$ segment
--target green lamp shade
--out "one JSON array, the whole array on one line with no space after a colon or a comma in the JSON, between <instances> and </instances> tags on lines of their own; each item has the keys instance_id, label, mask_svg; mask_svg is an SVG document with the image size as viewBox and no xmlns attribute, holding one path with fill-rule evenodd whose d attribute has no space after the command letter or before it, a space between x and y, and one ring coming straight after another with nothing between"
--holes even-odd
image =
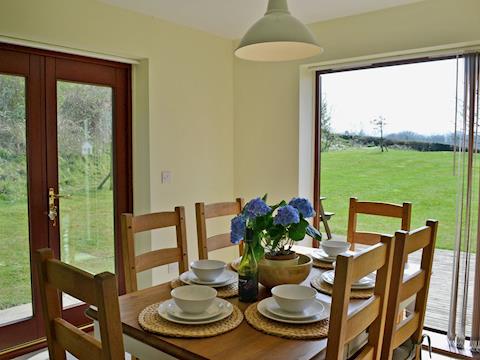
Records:
<instances>
[{"instance_id":1,"label":"green lamp shade","mask_svg":"<svg viewBox=\"0 0 480 360\"><path fill-rule=\"evenodd\" d=\"M323 50L318 43L313 33L301 22L290 14L287 5L287 0L270 0L267 12L264 17L257 21L247 32L244 36L235 52L236 56L245 60L260 61L288 61L302 59L314 56L322 52Z\"/></svg>"}]
</instances>

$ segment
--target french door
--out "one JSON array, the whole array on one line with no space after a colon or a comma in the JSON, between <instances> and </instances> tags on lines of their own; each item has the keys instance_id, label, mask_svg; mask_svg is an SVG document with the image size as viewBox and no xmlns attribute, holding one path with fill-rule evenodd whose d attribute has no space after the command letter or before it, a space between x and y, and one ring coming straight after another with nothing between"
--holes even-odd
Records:
<instances>
[{"instance_id":1,"label":"french door","mask_svg":"<svg viewBox=\"0 0 480 360\"><path fill-rule=\"evenodd\" d=\"M43 337L43 330L35 271L31 263L32 252L43 247L51 247L60 260L93 273L105 271L116 272L120 277L119 286L123 291L123 279L120 249L120 214L132 210L130 65L0 44L0 354L7 349ZM88 320L82 315L86 305L63 293L64 317L78 325L86 324Z\"/></svg>"}]
</instances>

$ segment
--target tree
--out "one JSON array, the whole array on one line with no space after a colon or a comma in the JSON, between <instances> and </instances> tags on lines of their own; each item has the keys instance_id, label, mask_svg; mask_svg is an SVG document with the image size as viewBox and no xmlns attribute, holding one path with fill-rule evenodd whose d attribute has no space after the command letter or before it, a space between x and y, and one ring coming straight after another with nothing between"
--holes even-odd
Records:
<instances>
[{"instance_id":1,"label":"tree","mask_svg":"<svg viewBox=\"0 0 480 360\"><path fill-rule=\"evenodd\" d=\"M379 116L379 117L373 120L372 123L377 131L379 132L380 136L380 142L381 152L388 151L388 150L385 144L384 143L384 129L386 125L387 125L386 120L383 116Z\"/></svg>"},{"instance_id":2,"label":"tree","mask_svg":"<svg viewBox=\"0 0 480 360\"><path fill-rule=\"evenodd\" d=\"M331 112L328 106L326 99L322 97L320 111L321 138L321 151L324 152L328 151L332 144L334 139L334 135L331 129L331 124L330 126L331 118Z\"/></svg>"}]
</instances>

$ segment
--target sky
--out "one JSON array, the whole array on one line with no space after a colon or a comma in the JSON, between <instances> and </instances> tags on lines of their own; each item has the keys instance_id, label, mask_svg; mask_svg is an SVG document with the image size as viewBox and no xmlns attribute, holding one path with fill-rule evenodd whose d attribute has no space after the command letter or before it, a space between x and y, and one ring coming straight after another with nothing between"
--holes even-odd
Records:
<instances>
[{"instance_id":1,"label":"sky","mask_svg":"<svg viewBox=\"0 0 480 360\"><path fill-rule=\"evenodd\" d=\"M403 131L410 131L425 135L442 134L454 132L456 85L456 59L449 59L413 64L341 72L322 75L322 95L326 100L331 113L331 125L334 131L338 133L363 131L368 135L378 135L371 121L381 115L386 119L385 134ZM459 83L462 83L463 60L459 60Z\"/></svg>"}]
</instances>

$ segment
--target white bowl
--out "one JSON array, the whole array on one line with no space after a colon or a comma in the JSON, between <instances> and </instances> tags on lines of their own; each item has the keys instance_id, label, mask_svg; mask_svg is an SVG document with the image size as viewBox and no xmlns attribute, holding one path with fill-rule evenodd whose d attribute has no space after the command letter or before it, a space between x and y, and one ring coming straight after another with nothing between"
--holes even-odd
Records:
<instances>
[{"instance_id":1,"label":"white bowl","mask_svg":"<svg viewBox=\"0 0 480 360\"><path fill-rule=\"evenodd\" d=\"M309 287L300 285L288 284L276 286L271 290L273 297L281 309L288 312L301 312L312 305L316 297L316 291Z\"/></svg>"},{"instance_id":2,"label":"white bowl","mask_svg":"<svg viewBox=\"0 0 480 360\"><path fill-rule=\"evenodd\" d=\"M181 286L172 290L171 295L174 300L175 304L183 311L187 313L194 314L199 314L204 312L213 302L217 295L217 291L211 287L198 285L189 285L185 286Z\"/></svg>"},{"instance_id":3,"label":"white bowl","mask_svg":"<svg viewBox=\"0 0 480 360\"><path fill-rule=\"evenodd\" d=\"M335 257L342 253L347 252L350 247L351 244L349 242L334 240L323 240L325 241L321 241L321 248L331 257Z\"/></svg>"},{"instance_id":4,"label":"white bowl","mask_svg":"<svg viewBox=\"0 0 480 360\"><path fill-rule=\"evenodd\" d=\"M226 263L222 261L214 260L196 260L191 263L190 266L195 275L202 281L211 282L215 281L222 274L226 267Z\"/></svg>"}]
</instances>

